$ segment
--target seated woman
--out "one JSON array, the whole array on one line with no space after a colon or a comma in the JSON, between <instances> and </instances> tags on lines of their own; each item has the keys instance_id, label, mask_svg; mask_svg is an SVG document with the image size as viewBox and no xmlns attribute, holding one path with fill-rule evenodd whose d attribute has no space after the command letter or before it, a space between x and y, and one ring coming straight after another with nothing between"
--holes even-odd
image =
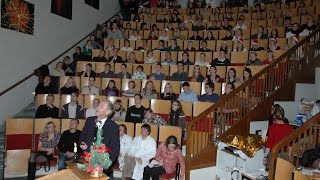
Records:
<instances>
[{"instance_id":1,"label":"seated woman","mask_svg":"<svg viewBox=\"0 0 320 180\"><path fill-rule=\"evenodd\" d=\"M244 40L243 39L239 39L237 42L237 47L232 51L237 52L246 52L247 50L244 46L243 42Z\"/></svg>"},{"instance_id":2,"label":"seated woman","mask_svg":"<svg viewBox=\"0 0 320 180\"><path fill-rule=\"evenodd\" d=\"M206 62L206 54L202 52L200 55L198 60L196 60L195 65L204 66L208 66L210 64L207 60Z\"/></svg>"},{"instance_id":3,"label":"seated woman","mask_svg":"<svg viewBox=\"0 0 320 180\"><path fill-rule=\"evenodd\" d=\"M150 31L148 38L148 40L158 40L158 36L156 35L155 31Z\"/></svg>"},{"instance_id":4,"label":"seated woman","mask_svg":"<svg viewBox=\"0 0 320 180\"><path fill-rule=\"evenodd\" d=\"M215 66L212 66L209 68L208 69L207 75L208 74L204 80L204 82L211 82L216 83L220 82L220 77L217 73L216 75L217 70Z\"/></svg>"},{"instance_id":5,"label":"seated woman","mask_svg":"<svg viewBox=\"0 0 320 180\"><path fill-rule=\"evenodd\" d=\"M36 87L35 91L35 95L40 94L53 94L55 93L55 89L52 83L51 82L51 78L48 74L46 77L45 75L43 82L38 84Z\"/></svg>"},{"instance_id":6,"label":"seated woman","mask_svg":"<svg viewBox=\"0 0 320 180\"><path fill-rule=\"evenodd\" d=\"M158 46L154 49L156 50L161 51L166 51L165 43L164 40L159 40L158 42Z\"/></svg>"},{"instance_id":7,"label":"seated woman","mask_svg":"<svg viewBox=\"0 0 320 180\"><path fill-rule=\"evenodd\" d=\"M130 41L127 39L124 40L124 45L120 50L124 51L129 52L133 51L133 49L134 48L130 47Z\"/></svg>"},{"instance_id":8,"label":"seated woman","mask_svg":"<svg viewBox=\"0 0 320 180\"><path fill-rule=\"evenodd\" d=\"M230 68L228 71L227 78L226 79L226 83L230 83L228 82L233 83L239 83L240 81L240 79L236 77L236 70L234 68Z\"/></svg>"},{"instance_id":9,"label":"seated woman","mask_svg":"<svg viewBox=\"0 0 320 180\"><path fill-rule=\"evenodd\" d=\"M157 59L153 57L153 52L154 51L150 50L147 52L147 56L144 61L144 64L156 64L158 60Z\"/></svg>"},{"instance_id":10,"label":"seated woman","mask_svg":"<svg viewBox=\"0 0 320 180\"><path fill-rule=\"evenodd\" d=\"M40 134L39 139L38 147L38 151L36 155L36 162L39 163L43 163L49 161L53 159L53 155L55 150L56 149L60 139L61 135L60 133L55 130L56 126L55 125L51 120L50 122L46 123L44 129L44 131Z\"/></svg>"},{"instance_id":11,"label":"seated woman","mask_svg":"<svg viewBox=\"0 0 320 180\"><path fill-rule=\"evenodd\" d=\"M117 88L114 80L110 80L108 83L107 87L105 89L105 96L119 96L120 94L119 90Z\"/></svg>"},{"instance_id":12,"label":"seated woman","mask_svg":"<svg viewBox=\"0 0 320 180\"><path fill-rule=\"evenodd\" d=\"M85 60L91 60L93 47L92 42L93 41L89 39L88 41L87 39L87 41L84 47L83 46L83 51L82 51L85 58Z\"/></svg>"},{"instance_id":13,"label":"seated woman","mask_svg":"<svg viewBox=\"0 0 320 180\"><path fill-rule=\"evenodd\" d=\"M112 118L113 121L123 122L124 121L126 116L126 112L122 105L122 101L119 99L117 99L114 104L114 114Z\"/></svg>"},{"instance_id":14,"label":"seated woman","mask_svg":"<svg viewBox=\"0 0 320 180\"><path fill-rule=\"evenodd\" d=\"M128 89L124 91L123 90L122 96L129 97L129 98L133 98L135 94L140 93L136 91L135 88L135 81L129 81L128 84Z\"/></svg>"},{"instance_id":15,"label":"seated woman","mask_svg":"<svg viewBox=\"0 0 320 180\"><path fill-rule=\"evenodd\" d=\"M167 100L175 100L177 99L176 95L173 91L172 86L170 83L166 83L164 89L163 93L161 93L160 98L160 99Z\"/></svg>"},{"instance_id":16,"label":"seated woman","mask_svg":"<svg viewBox=\"0 0 320 180\"><path fill-rule=\"evenodd\" d=\"M100 100L98 99L94 99L91 107L86 110L86 117L85 115L86 118L94 116L97 116L95 115L96 111L96 110L100 102Z\"/></svg>"},{"instance_id":17,"label":"seated woman","mask_svg":"<svg viewBox=\"0 0 320 180\"><path fill-rule=\"evenodd\" d=\"M61 94L67 94L78 93L79 89L76 86L76 85L75 81L73 77L69 77L66 82L64 86L60 89Z\"/></svg>"},{"instance_id":18,"label":"seated woman","mask_svg":"<svg viewBox=\"0 0 320 180\"><path fill-rule=\"evenodd\" d=\"M56 65L56 66L51 73L51 75L56 77L65 76L65 73L63 69L62 70L63 66L63 62L58 62Z\"/></svg>"},{"instance_id":19,"label":"seated woman","mask_svg":"<svg viewBox=\"0 0 320 180\"><path fill-rule=\"evenodd\" d=\"M173 100L171 104L171 110L170 110L168 122L171 123L168 125L174 126L178 126L185 130L186 126L186 120L185 115L182 108L181 102L177 100Z\"/></svg>"},{"instance_id":20,"label":"seated woman","mask_svg":"<svg viewBox=\"0 0 320 180\"><path fill-rule=\"evenodd\" d=\"M274 112L274 120L272 125L270 126L269 127L268 132L268 136L266 144L266 148L263 161L264 165L266 165L267 169L268 169L270 159L272 155L270 153L274 145L276 144L291 133L292 131L293 133L293 128L288 124L284 122L285 120L285 116L284 118L285 113L283 108L281 107L277 108L276 108ZM287 155L283 153L280 153L279 156L282 156L287 157ZM290 158L290 153L289 156Z\"/></svg>"},{"instance_id":21,"label":"seated woman","mask_svg":"<svg viewBox=\"0 0 320 180\"><path fill-rule=\"evenodd\" d=\"M248 61L246 62L246 66L256 66L263 65L262 61L257 57L257 53L255 51L251 51L253 52L250 52L249 56L250 56Z\"/></svg>"},{"instance_id":22,"label":"seated woman","mask_svg":"<svg viewBox=\"0 0 320 180\"><path fill-rule=\"evenodd\" d=\"M144 167L143 180L150 180L150 176L153 180L159 179L159 176L165 174L170 174L176 172L176 164L179 163L180 165L180 171L181 171L179 179L184 179L185 173L185 166L181 150L180 150L177 138L174 136L169 136L166 140L166 142L160 144L157 150L156 155L154 159L155 160L161 165L159 166L154 166L152 167L148 166Z\"/></svg>"},{"instance_id":23,"label":"seated woman","mask_svg":"<svg viewBox=\"0 0 320 180\"><path fill-rule=\"evenodd\" d=\"M195 65L193 71L192 75L191 79L192 77L191 81L202 82L204 82L202 81L206 78L201 74L200 67L199 65Z\"/></svg>"},{"instance_id":24,"label":"seated woman","mask_svg":"<svg viewBox=\"0 0 320 180\"><path fill-rule=\"evenodd\" d=\"M147 108L144 113L144 118L142 122L144 124L156 125L158 126L165 125L167 124L165 120L160 116L154 113L152 109L148 108Z\"/></svg>"},{"instance_id":25,"label":"seated woman","mask_svg":"<svg viewBox=\"0 0 320 180\"><path fill-rule=\"evenodd\" d=\"M267 59L262 62L264 63L262 64L267 65L271 63L275 60L275 57L273 51L269 50L268 52L267 50Z\"/></svg>"},{"instance_id":26,"label":"seated woman","mask_svg":"<svg viewBox=\"0 0 320 180\"><path fill-rule=\"evenodd\" d=\"M142 80L147 79L146 75L143 71L144 69L142 65L138 65L136 68L136 72L134 72L133 76L132 74L132 79L138 79Z\"/></svg>"},{"instance_id":27,"label":"seated woman","mask_svg":"<svg viewBox=\"0 0 320 180\"><path fill-rule=\"evenodd\" d=\"M145 99L157 99L157 93L155 89L153 81L147 81L146 84L141 93L141 96Z\"/></svg>"},{"instance_id":28,"label":"seated woman","mask_svg":"<svg viewBox=\"0 0 320 180\"><path fill-rule=\"evenodd\" d=\"M86 66L86 67L85 71L82 71L81 73L81 77L96 77L96 73L92 70L93 67L91 63L88 63Z\"/></svg>"},{"instance_id":29,"label":"seated woman","mask_svg":"<svg viewBox=\"0 0 320 180\"><path fill-rule=\"evenodd\" d=\"M126 60L127 63L136 63L137 65L138 61L139 60L137 60L135 52L130 52L127 59Z\"/></svg>"},{"instance_id":30,"label":"seated woman","mask_svg":"<svg viewBox=\"0 0 320 180\"><path fill-rule=\"evenodd\" d=\"M129 150L131 146L132 142L132 137L128 135L127 134L127 128L124 124L120 124L119 127L120 146L120 153L118 159L119 164L119 168L122 172L122 170L124 163L124 157Z\"/></svg>"},{"instance_id":31,"label":"seated woman","mask_svg":"<svg viewBox=\"0 0 320 180\"><path fill-rule=\"evenodd\" d=\"M250 68L245 68L243 71L243 77L241 81L241 83L243 83L248 80L252 77L252 72Z\"/></svg>"},{"instance_id":32,"label":"seated woman","mask_svg":"<svg viewBox=\"0 0 320 180\"><path fill-rule=\"evenodd\" d=\"M280 48L277 44L277 40L275 38L271 38L270 37L269 42L268 50L275 51L276 50L280 50Z\"/></svg>"},{"instance_id":33,"label":"seated woman","mask_svg":"<svg viewBox=\"0 0 320 180\"><path fill-rule=\"evenodd\" d=\"M162 29L160 36L159 34L158 40L168 41L169 39L168 34L167 36L167 31L163 30Z\"/></svg>"},{"instance_id":34,"label":"seated woman","mask_svg":"<svg viewBox=\"0 0 320 180\"><path fill-rule=\"evenodd\" d=\"M156 153L156 143L154 139L149 135L151 131L151 126L147 124L143 124L141 127L141 135L134 138L134 139L128 152L125 154L124 159L124 164L122 170L122 179L132 178L133 179L137 179L141 180L143 177L143 169L148 165L150 160L155 157Z\"/></svg>"}]
</instances>

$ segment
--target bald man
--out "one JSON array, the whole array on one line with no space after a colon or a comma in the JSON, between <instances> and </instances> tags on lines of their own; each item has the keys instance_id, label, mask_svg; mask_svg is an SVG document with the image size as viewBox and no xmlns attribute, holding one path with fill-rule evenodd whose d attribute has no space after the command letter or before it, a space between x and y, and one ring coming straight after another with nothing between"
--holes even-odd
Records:
<instances>
[{"instance_id":1,"label":"bald man","mask_svg":"<svg viewBox=\"0 0 320 180\"><path fill-rule=\"evenodd\" d=\"M85 124L81 134L80 135L80 148L85 151L90 151L90 147L96 139L96 134L98 129L101 128L103 129L103 143L111 150L109 153L111 159L114 165L118 157L120 149L119 126L113 121L111 119L114 113L114 107L112 102L108 100L102 100L99 104L96 110L96 116L88 117ZM113 180L112 165L108 170L103 171Z\"/></svg>"}]
</instances>

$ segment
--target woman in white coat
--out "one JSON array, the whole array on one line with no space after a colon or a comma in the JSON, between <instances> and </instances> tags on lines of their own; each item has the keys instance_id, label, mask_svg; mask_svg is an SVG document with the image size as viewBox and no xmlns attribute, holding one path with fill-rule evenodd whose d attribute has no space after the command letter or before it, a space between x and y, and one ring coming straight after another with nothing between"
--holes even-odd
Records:
<instances>
[{"instance_id":1,"label":"woman in white coat","mask_svg":"<svg viewBox=\"0 0 320 180\"><path fill-rule=\"evenodd\" d=\"M127 128L124 124L120 124L119 127L120 144L120 153L118 159L120 171L121 169L121 172L124 164L124 157L130 148L132 143L132 137L128 135L127 134Z\"/></svg>"},{"instance_id":2,"label":"woman in white coat","mask_svg":"<svg viewBox=\"0 0 320 180\"><path fill-rule=\"evenodd\" d=\"M143 177L143 172L145 167L149 164L149 160L155 157L156 151L156 143L154 139L150 136L149 135L151 131L151 127L147 124L143 124L141 127L141 135L137 137L135 137L128 152L127 153L124 158L124 163L122 171L122 179L129 179L131 178L137 180L141 180Z\"/></svg>"}]
</instances>

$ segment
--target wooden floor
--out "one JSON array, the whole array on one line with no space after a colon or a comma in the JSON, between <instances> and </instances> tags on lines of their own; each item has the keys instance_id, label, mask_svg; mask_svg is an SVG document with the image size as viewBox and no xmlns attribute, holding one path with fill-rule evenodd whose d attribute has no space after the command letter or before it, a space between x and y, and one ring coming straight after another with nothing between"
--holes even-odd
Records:
<instances>
[{"instance_id":1,"label":"wooden floor","mask_svg":"<svg viewBox=\"0 0 320 180\"><path fill-rule=\"evenodd\" d=\"M217 147L213 144L211 145L210 145L206 148L202 150L202 151L192 158L190 167L191 169L191 170L203 168L214 166L216 165Z\"/></svg>"}]
</instances>

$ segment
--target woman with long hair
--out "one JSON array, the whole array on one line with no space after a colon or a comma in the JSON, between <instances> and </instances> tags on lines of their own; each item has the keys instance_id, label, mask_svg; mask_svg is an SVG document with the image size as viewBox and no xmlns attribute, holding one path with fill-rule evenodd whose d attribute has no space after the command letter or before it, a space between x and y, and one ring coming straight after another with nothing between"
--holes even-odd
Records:
<instances>
[{"instance_id":1,"label":"woman with long hair","mask_svg":"<svg viewBox=\"0 0 320 180\"><path fill-rule=\"evenodd\" d=\"M177 99L176 95L173 91L172 86L170 83L166 83L164 89L165 90L161 93L160 98L160 99L167 100L175 100Z\"/></svg>"},{"instance_id":2,"label":"woman with long hair","mask_svg":"<svg viewBox=\"0 0 320 180\"><path fill-rule=\"evenodd\" d=\"M168 121L171 126L178 126L185 130L186 126L186 120L185 115L182 108L181 102L177 100L173 100L171 104L171 109L169 114Z\"/></svg>"},{"instance_id":3,"label":"woman with long hair","mask_svg":"<svg viewBox=\"0 0 320 180\"><path fill-rule=\"evenodd\" d=\"M110 80L108 83L108 84L105 90L105 95L108 96L119 96L120 93L116 86L115 82L114 80Z\"/></svg>"},{"instance_id":4,"label":"woman with long hair","mask_svg":"<svg viewBox=\"0 0 320 180\"><path fill-rule=\"evenodd\" d=\"M79 90L76 85L75 79L73 77L69 77L66 82L64 86L61 88L60 93L63 94L67 94L78 93Z\"/></svg>"},{"instance_id":5,"label":"woman with long hair","mask_svg":"<svg viewBox=\"0 0 320 180\"><path fill-rule=\"evenodd\" d=\"M234 68L230 68L228 71L227 78L226 77L226 82L229 83L229 82L232 83L239 83L240 81L240 79L236 77L236 70Z\"/></svg>"},{"instance_id":6,"label":"woman with long hair","mask_svg":"<svg viewBox=\"0 0 320 180\"><path fill-rule=\"evenodd\" d=\"M192 75L191 79L192 77L191 81L204 82L202 81L206 78L201 74L200 67L199 65L195 65L193 71Z\"/></svg>"},{"instance_id":7,"label":"woman with long hair","mask_svg":"<svg viewBox=\"0 0 320 180\"><path fill-rule=\"evenodd\" d=\"M141 96L146 99L157 99L157 93L155 89L153 81L147 81L146 84L141 93Z\"/></svg>"},{"instance_id":8,"label":"woman with long hair","mask_svg":"<svg viewBox=\"0 0 320 180\"><path fill-rule=\"evenodd\" d=\"M126 112L124 108L123 107L121 99L117 99L114 104L114 114L112 118L113 121L124 122L126 114Z\"/></svg>"},{"instance_id":9,"label":"woman with long hair","mask_svg":"<svg viewBox=\"0 0 320 180\"><path fill-rule=\"evenodd\" d=\"M250 68L245 68L243 71L243 77L241 81L243 83L248 80L252 77L252 72Z\"/></svg>"}]
</instances>

